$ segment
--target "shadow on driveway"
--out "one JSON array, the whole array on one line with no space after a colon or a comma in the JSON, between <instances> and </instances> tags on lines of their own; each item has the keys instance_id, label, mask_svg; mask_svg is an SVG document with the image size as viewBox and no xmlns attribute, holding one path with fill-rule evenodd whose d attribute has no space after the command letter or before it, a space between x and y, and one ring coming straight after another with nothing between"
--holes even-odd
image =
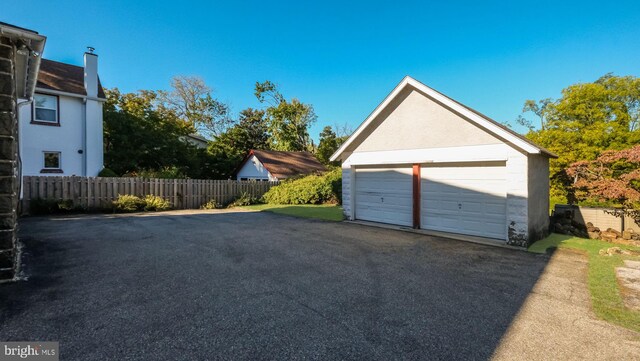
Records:
<instances>
[{"instance_id":1,"label":"shadow on driveway","mask_svg":"<svg viewBox=\"0 0 640 361\"><path fill-rule=\"evenodd\" d=\"M217 213L97 216L22 219L20 236L24 244L24 271L29 280L0 286L0 340L60 341L61 359L95 360L104 359L253 359L257 358L366 359L489 359L548 262L548 257L521 252L366 226L285 217L269 213L221 212Z\"/></svg>"}]
</instances>

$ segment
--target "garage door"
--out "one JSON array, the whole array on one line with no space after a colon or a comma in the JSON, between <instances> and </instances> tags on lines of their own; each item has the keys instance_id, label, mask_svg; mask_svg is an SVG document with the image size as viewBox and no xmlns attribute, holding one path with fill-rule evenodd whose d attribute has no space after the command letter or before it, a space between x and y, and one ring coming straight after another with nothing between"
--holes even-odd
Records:
<instances>
[{"instance_id":1,"label":"garage door","mask_svg":"<svg viewBox=\"0 0 640 361\"><path fill-rule=\"evenodd\" d=\"M426 229L501 239L506 239L506 187L504 162L493 162L480 165L476 164L465 166L425 166L421 168L421 228Z\"/></svg>"},{"instance_id":2,"label":"garage door","mask_svg":"<svg viewBox=\"0 0 640 361\"><path fill-rule=\"evenodd\" d=\"M406 167L374 168L357 168L355 174L355 219L409 226L412 226L412 168Z\"/></svg>"}]
</instances>

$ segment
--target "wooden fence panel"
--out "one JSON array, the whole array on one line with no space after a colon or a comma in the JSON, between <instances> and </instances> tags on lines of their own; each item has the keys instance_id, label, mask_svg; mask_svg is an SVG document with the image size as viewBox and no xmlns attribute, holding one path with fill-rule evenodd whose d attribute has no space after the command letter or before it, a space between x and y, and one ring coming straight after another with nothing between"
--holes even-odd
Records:
<instances>
[{"instance_id":1,"label":"wooden fence panel","mask_svg":"<svg viewBox=\"0 0 640 361\"><path fill-rule=\"evenodd\" d=\"M23 213L28 213L33 200L43 199L60 201L65 200L73 201L73 205L88 209L108 208L117 197L122 194L130 194L142 197L149 195L159 196L170 201L174 209L195 209L212 200L219 204L227 204L246 192L253 197L259 198L279 182L221 180L181 179L155 179L126 177L116 178L65 176L23 176L22 207Z\"/></svg>"}]
</instances>

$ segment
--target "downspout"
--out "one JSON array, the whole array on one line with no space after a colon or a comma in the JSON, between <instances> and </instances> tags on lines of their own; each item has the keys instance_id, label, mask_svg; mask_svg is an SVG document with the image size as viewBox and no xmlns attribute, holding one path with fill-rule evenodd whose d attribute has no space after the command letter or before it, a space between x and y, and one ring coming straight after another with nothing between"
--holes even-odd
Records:
<instances>
[{"instance_id":1,"label":"downspout","mask_svg":"<svg viewBox=\"0 0 640 361\"><path fill-rule=\"evenodd\" d=\"M83 119L82 124L82 154L83 159L82 164L82 176L87 177L87 167L88 169L87 160L87 122L87 101L86 97L83 101L83 106L84 108L82 114Z\"/></svg>"}]
</instances>

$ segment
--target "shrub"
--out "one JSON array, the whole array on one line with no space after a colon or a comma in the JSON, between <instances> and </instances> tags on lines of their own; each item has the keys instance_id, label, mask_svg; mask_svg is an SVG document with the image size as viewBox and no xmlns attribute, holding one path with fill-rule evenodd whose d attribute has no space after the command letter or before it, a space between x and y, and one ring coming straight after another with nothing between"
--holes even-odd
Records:
<instances>
[{"instance_id":1,"label":"shrub","mask_svg":"<svg viewBox=\"0 0 640 361\"><path fill-rule=\"evenodd\" d=\"M339 203L341 199L341 169L337 168L322 175L311 175L298 179L286 181L272 188L262 196L266 202L272 204L310 204L333 203Z\"/></svg>"},{"instance_id":2,"label":"shrub","mask_svg":"<svg viewBox=\"0 0 640 361\"><path fill-rule=\"evenodd\" d=\"M50 199L46 199L38 198L31 201L29 205L29 210L30 214L35 215L57 214L64 213L69 213L78 211L82 211L82 208L74 205L73 201L69 199L64 200Z\"/></svg>"},{"instance_id":3,"label":"shrub","mask_svg":"<svg viewBox=\"0 0 640 361\"><path fill-rule=\"evenodd\" d=\"M228 205L229 208L243 206L247 206L253 204L259 203L259 200L251 195L251 194L247 192L243 192L243 193Z\"/></svg>"},{"instance_id":4,"label":"shrub","mask_svg":"<svg viewBox=\"0 0 640 361\"><path fill-rule=\"evenodd\" d=\"M222 206L213 199L201 205L200 209L206 210L217 209L222 208Z\"/></svg>"},{"instance_id":5,"label":"shrub","mask_svg":"<svg viewBox=\"0 0 640 361\"><path fill-rule=\"evenodd\" d=\"M99 172L98 176L101 177L118 177L118 174L117 174L112 170L108 168L104 168Z\"/></svg>"},{"instance_id":6,"label":"shrub","mask_svg":"<svg viewBox=\"0 0 640 361\"><path fill-rule=\"evenodd\" d=\"M171 204L169 201L162 198L158 196L151 195L147 195L144 200L145 204L144 209L146 211L163 211L171 209Z\"/></svg>"},{"instance_id":7,"label":"shrub","mask_svg":"<svg viewBox=\"0 0 640 361\"><path fill-rule=\"evenodd\" d=\"M125 212L131 212L140 211L144 209L146 205L145 200L133 195L118 195L117 200L113 201L113 206L116 211Z\"/></svg>"}]
</instances>

